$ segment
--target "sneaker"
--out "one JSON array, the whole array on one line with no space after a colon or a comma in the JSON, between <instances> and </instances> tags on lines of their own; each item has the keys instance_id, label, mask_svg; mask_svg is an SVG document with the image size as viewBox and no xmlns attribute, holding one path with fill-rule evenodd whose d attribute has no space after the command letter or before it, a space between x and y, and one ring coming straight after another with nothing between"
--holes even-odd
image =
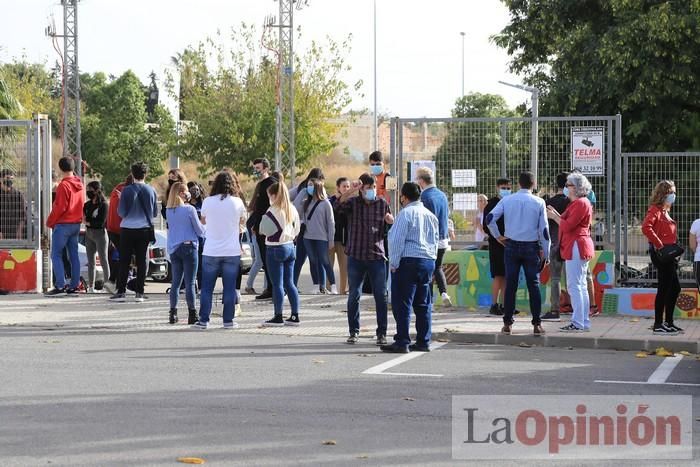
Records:
<instances>
[{"instance_id":1,"label":"sneaker","mask_svg":"<svg viewBox=\"0 0 700 467\"><path fill-rule=\"evenodd\" d=\"M243 294L246 295L258 295L254 288L250 287L246 287L244 290Z\"/></svg>"},{"instance_id":2,"label":"sneaker","mask_svg":"<svg viewBox=\"0 0 700 467\"><path fill-rule=\"evenodd\" d=\"M680 333L679 332L663 324L659 326L654 326L653 330L653 334L658 335L677 335Z\"/></svg>"},{"instance_id":3,"label":"sneaker","mask_svg":"<svg viewBox=\"0 0 700 467\"><path fill-rule=\"evenodd\" d=\"M377 336L376 341L376 345L378 346L387 345L388 343L388 342L385 336L381 335L383 336Z\"/></svg>"},{"instance_id":4,"label":"sneaker","mask_svg":"<svg viewBox=\"0 0 700 467\"><path fill-rule=\"evenodd\" d=\"M452 307L452 303L449 295L446 292L441 294L442 302L443 306L446 307Z\"/></svg>"},{"instance_id":5,"label":"sneaker","mask_svg":"<svg viewBox=\"0 0 700 467\"><path fill-rule=\"evenodd\" d=\"M62 296L66 294L66 289L65 287L63 288L54 288L44 293L44 296L50 296L48 297L58 296Z\"/></svg>"},{"instance_id":6,"label":"sneaker","mask_svg":"<svg viewBox=\"0 0 700 467\"><path fill-rule=\"evenodd\" d=\"M273 318L262 323L263 328L264 327L281 327L285 325L285 323L282 316L280 315L273 317Z\"/></svg>"},{"instance_id":7,"label":"sneaker","mask_svg":"<svg viewBox=\"0 0 700 467\"><path fill-rule=\"evenodd\" d=\"M543 328L540 324L536 324L538 325L533 325L533 334L536 336L541 336L545 334L545 330Z\"/></svg>"},{"instance_id":8,"label":"sneaker","mask_svg":"<svg viewBox=\"0 0 700 467\"><path fill-rule=\"evenodd\" d=\"M291 315L289 318L284 321L284 325L287 326L300 326L300 321L298 315Z\"/></svg>"},{"instance_id":9,"label":"sneaker","mask_svg":"<svg viewBox=\"0 0 700 467\"><path fill-rule=\"evenodd\" d=\"M672 323L671 324L667 323L664 323L665 327L669 329L674 330L677 332L681 334L684 334L684 330L676 325Z\"/></svg>"},{"instance_id":10,"label":"sneaker","mask_svg":"<svg viewBox=\"0 0 700 467\"><path fill-rule=\"evenodd\" d=\"M272 299L272 291L270 290L265 290L259 295L254 298L257 300L268 300Z\"/></svg>"},{"instance_id":11,"label":"sneaker","mask_svg":"<svg viewBox=\"0 0 700 467\"><path fill-rule=\"evenodd\" d=\"M403 346L395 344L390 344L392 345L381 345L380 348L381 351L389 353L401 353L405 354L410 352L408 346Z\"/></svg>"},{"instance_id":12,"label":"sneaker","mask_svg":"<svg viewBox=\"0 0 700 467\"><path fill-rule=\"evenodd\" d=\"M511 325L505 324L504 325L501 330L501 333L508 335L512 334L511 333Z\"/></svg>"},{"instance_id":13,"label":"sneaker","mask_svg":"<svg viewBox=\"0 0 700 467\"><path fill-rule=\"evenodd\" d=\"M125 302L126 300L126 294L124 293L116 293L111 296L110 296L109 300L115 302Z\"/></svg>"},{"instance_id":14,"label":"sneaker","mask_svg":"<svg viewBox=\"0 0 700 467\"><path fill-rule=\"evenodd\" d=\"M235 317L239 317L242 315L240 303L237 303L234 308L234 315Z\"/></svg>"},{"instance_id":15,"label":"sneaker","mask_svg":"<svg viewBox=\"0 0 700 467\"><path fill-rule=\"evenodd\" d=\"M143 302L149 298L144 294L142 293L136 293L135 298L135 302Z\"/></svg>"},{"instance_id":16,"label":"sneaker","mask_svg":"<svg viewBox=\"0 0 700 467\"><path fill-rule=\"evenodd\" d=\"M497 316L499 316L503 315L503 312L500 307L499 304L492 304L489 311L489 314Z\"/></svg>"},{"instance_id":17,"label":"sneaker","mask_svg":"<svg viewBox=\"0 0 700 467\"><path fill-rule=\"evenodd\" d=\"M602 314L601 310L599 309L597 305L594 305L590 307L589 313L589 317L596 317Z\"/></svg>"},{"instance_id":18,"label":"sneaker","mask_svg":"<svg viewBox=\"0 0 700 467\"><path fill-rule=\"evenodd\" d=\"M223 329L236 329L240 327L239 323L235 321L231 321L233 322L224 322L223 325Z\"/></svg>"},{"instance_id":19,"label":"sneaker","mask_svg":"<svg viewBox=\"0 0 700 467\"><path fill-rule=\"evenodd\" d=\"M318 285L314 284L310 290L309 293L309 295L317 295L322 294Z\"/></svg>"},{"instance_id":20,"label":"sneaker","mask_svg":"<svg viewBox=\"0 0 700 467\"><path fill-rule=\"evenodd\" d=\"M560 316L558 311L549 311L541 317L541 321L556 322L560 322L561 320Z\"/></svg>"},{"instance_id":21,"label":"sneaker","mask_svg":"<svg viewBox=\"0 0 700 467\"><path fill-rule=\"evenodd\" d=\"M114 282L109 281L105 281L103 285L103 289L108 293L112 294L115 293L116 289Z\"/></svg>"},{"instance_id":22,"label":"sneaker","mask_svg":"<svg viewBox=\"0 0 700 467\"><path fill-rule=\"evenodd\" d=\"M79 293L79 289L77 288L66 287L65 290L65 294L68 296L77 296Z\"/></svg>"},{"instance_id":23,"label":"sneaker","mask_svg":"<svg viewBox=\"0 0 700 467\"><path fill-rule=\"evenodd\" d=\"M203 322L197 321L196 323L189 327L192 329L197 330L207 330L208 328L208 322Z\"/></svg>"},{"instance_id":24,"label":"sneaker","mask_svg":"<svg viewBox=\"0 0 700 467\"><path fill-rule=\"evenodd\" d=\"M573 332L575 333L584 332L584 329L576 327L573 323L572 323L560 328L560 332Z\"/></svg>"},{"instance_id":25,"label":"sneaker","mask_svg":"<svg viewBox=\"0 0 700 467\"><path fill-rule=\"evenodd\" d=\"M355 344L359 341L359 337L357 333L352 333L348 338L346 341L347 344Z\"/></svg>"},{"instance_id":26,"label":"sneaker","mask_svg":"<svg viewBox=\"0 0 700 467\"><path fill-rule=\"evenodd\" d=\"M94 287L88 287L86 293L90 294L94 294L95 292L95 291Z\"/></svg>"},{"instance_id":27,"label":"sneaker","mask_svg":"<svg viewBox=\"0 0 700 467\"><path fill-rule=\"evenodd\" d=\"M334 295L338 295L338 291L337 286L336 284L332 284L331 287L330 294Z\"/></svg>"},{"instance_id":28,"label":"sneaker","mask_svg":"<svg viewBox=\"0 0 700 467\"><path fill-rule=\"evenodd\" d=\"M430 352L430 348L429 345L410 344L409 347L409 351L414 352Z\"/></svg>"}]
</instances>

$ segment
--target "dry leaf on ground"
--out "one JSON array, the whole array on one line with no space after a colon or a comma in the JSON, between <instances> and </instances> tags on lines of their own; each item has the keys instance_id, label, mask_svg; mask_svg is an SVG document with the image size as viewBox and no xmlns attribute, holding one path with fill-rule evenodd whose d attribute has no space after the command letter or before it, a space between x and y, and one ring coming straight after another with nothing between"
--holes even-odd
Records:
<instances>
[{"instance_id":1,"label":"dry leaf on ground","mask_svg":"<svg viewBox=\"0 0 700 467\"><path fill-rule=\"evenodd\" d=\"M518 345L519 347L528 348L532 347L534 345L524 342L520 342Z\"/></svg>"},{"instance_id":2,"label":"dry leaf on ground","mask_svg":"<svg viewBox=\"0 0 700 467\"><path fill-rule=\"evenodd\" d=\"M648 357L648 353L646 352L639 352L635 355L637 359L638 358L646 358Z\"/></svg>"},{"instance_id":3,"label":"dry leaf on ground","mask_svg":"<svg viewBox=\"0 0 700 467\"><path fill-rule=\"evenodd\" d=\"M415 401L415 398L409 397L404 397L403 400L408 401Z\"/></svg>"},{"instance_id":4,"label":"dry leaf on ground","mask_svg":"<svg viewBox=\"0 0 700 467\"><path fill-rule=\"evenodd\" d=\"M684 350L682 351L679 352L679 353L684 356L691 356L693 355L689 352Z\"/></svg>"},{"instance_id":5,"label":"dry leaf on ground","mask_svg":"<svg viewBox=\"0 0 700 467\"><path fill-rule=\"evenodd\" d=\"M331 446L337 445L337 442L334 440L327 440L322 442L323 445L333 445Z\"/></svg>"},{"instance_id":6,"label":"dry leaf on ground","mask_svg":"<svg viewBox=\"0 0 700 467\"><path fill-rule=\"evenodd\" d=\"M178 462L188 464L204 464L205 460L201 458L191 457L181 457L177 459Z\"/></svg>"},{"instance_id":7,"label":"dry leaf on ground","mask_svg":"<svg viewBox=\"0 0 700 467\"><path fill-rule=\"evenodd\" d=\"M663 347L660 347L655 350L655 354L658 356L665 357L669 357L674 355L674 353L668 350Z\"/></svg>"}]
</instances>

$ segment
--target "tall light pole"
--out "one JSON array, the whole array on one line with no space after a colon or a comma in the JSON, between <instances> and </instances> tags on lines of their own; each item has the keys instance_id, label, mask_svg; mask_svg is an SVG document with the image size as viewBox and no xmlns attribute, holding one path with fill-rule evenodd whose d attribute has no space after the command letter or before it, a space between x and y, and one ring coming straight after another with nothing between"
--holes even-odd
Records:
<instances>
[{"instance_id":1,"label":"tall light pole","mask_svg":"<svg viewBox=\"0 0 700 467\"><path fill-rule=\"evenodd\" d=\"M466 33L462 31L460 33L462 40L462 68L461 73L462 71L461 88L461 97L464 97L465 93L465 37Z\"/></svg>"},{"instance_id":2,"label":"tall light pole","mask_svg":"<svg viewBox=\"0 0 700 467\"><path fill-rule=\"evenodd\" d=\"M373 96L374 100L373 125L373 133L374 151L378 150L378 126L377 103L377 17L376 0L373 1L373 20L374 24L373 43L373 73L374 85Z\"/></svg>"},{"instance_id":3,"label":"tall light pole","mask_svg":"<svg viewBox=\"0 0 700 467\"><path fill-rule=\"evenodd\" d=\"M511 87L526 91L531 93L532 107L531 143L531 170L535 177L537 181L538 173L538 109L539 89L530 86L508 83L501 81L497 81L501 84Z\"/></svg>"}]
</instances>

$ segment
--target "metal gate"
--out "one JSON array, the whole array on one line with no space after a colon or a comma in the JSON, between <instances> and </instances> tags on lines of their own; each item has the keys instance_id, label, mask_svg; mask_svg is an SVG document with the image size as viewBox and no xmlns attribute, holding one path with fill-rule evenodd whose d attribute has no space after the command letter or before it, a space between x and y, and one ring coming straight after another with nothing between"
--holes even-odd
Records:
<instances>
[{"instance_id":1,"label":"metal gate","mask_svg":"<svg viewBox=\"0 0 700 467\"><path fill-rule=\"evenodd\" d=\"M693 287L695 283L693 272L693 254L688 245L689 230L694 220L700 218L700 153L622 153L624 186L622 232L622 266L620 281L622 285L633 286L651 286L656 283L657 273L650 260L648 252L648 241L641 231L641 224L649 206L650 196L655 185L662 180L673 180L677 190L677 200L670 213L677 224L679 243L687 250L679 263L679 277L683 285Z\"/></svg>"}]
</instances>

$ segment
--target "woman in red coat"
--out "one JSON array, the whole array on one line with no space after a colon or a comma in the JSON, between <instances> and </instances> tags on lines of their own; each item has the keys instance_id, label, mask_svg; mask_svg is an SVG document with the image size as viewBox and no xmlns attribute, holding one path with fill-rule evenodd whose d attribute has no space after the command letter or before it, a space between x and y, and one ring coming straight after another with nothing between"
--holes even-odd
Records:
<instances>
[{"instance_id":1,"label":"woman in red coat","mask_svg":"<svg viewBox=\"0 0 700 467\"><path fill-rule=\"evenodd\" d=\"M655 322L653 328L653 334L670 335L676 335L683 330L673 324L673 315L677 299L680 293L680 286L677 271L677 264L675 260L665 263L659 261L657 251L667 245L677 244L677 229L675 221L671 218L669 212L676 199L676 188L673 181L665 180L658 183L653 190L650 200L650 206L642 224L642 232L647 238L649 242L649 253L651 260L657 271L657 292L655 302ZM665 323L663 320L665 313Z\"/></svg>"},{"instance_id":2,"label":"woman in red coat","mask_svg":"<svg viewBox=\"0 0 700 467\"><path fill-rule=\"evenodd\" d=\"M561 216L552 206L548 206L548 216L559 224L559 234L560 256L565 262L567 281L567 287L571 300L573 310L571 323L560 329L564 332L583 332L590 331L590 319L589 315L590 303L587 286L586 277L589 260L594 256L594 244L591 236L592 206L587 196L591 189L591 184L583 174L574 172L568 176L564 192L571 202Z\"/></svg>"}]
</instances>

